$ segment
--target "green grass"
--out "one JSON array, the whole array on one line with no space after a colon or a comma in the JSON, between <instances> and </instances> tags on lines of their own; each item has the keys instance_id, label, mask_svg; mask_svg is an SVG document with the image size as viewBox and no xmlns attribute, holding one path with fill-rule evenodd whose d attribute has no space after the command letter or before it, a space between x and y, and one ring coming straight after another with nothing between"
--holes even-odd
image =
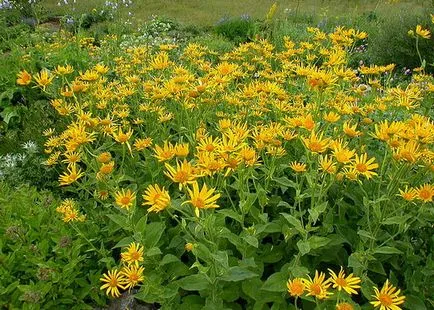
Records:
<instances>
[{"instance_id":1,"label":"green grass","mask_svg":"<svg viewBox=\"0 0 434 310\"><path fill-rule=\"evenodd\" d=\"M145 20L154 15L170 18L185 24L192 24L204 26L215 24L220 19L225 16L238 16L247 14L255 18L262 18L266 15L274 0L246 0L242 1L222 0L135 0L133 5L129 10L134 13L134 19L138 22ZM434 1L423 0L403 1L391 4L383 0L341 0L281 0L276 2L278 3L278 9L276 13L279 16L284 16L290 9L292 14L311 14L317 16L346 16L350 15L355 16L371 11L378 11L378 13L388 13L402 7L411 7L412 11L432 7L434 6ZM104 0L85 1L77 0L77 11L82 12L87 12L97 7L102 7ZM57 5L58 0L44 0L44 5L52 14L60 14L65 13L65 8L59 7ZM123 15L127 12L124 8Z\"/></svg>"}]
</instances>

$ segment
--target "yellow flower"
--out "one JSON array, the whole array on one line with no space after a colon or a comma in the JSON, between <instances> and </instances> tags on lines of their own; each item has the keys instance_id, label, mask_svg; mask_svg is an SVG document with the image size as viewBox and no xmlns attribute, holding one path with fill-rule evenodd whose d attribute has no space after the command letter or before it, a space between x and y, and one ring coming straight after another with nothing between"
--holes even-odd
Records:
<instances>
[{"instance_id":1,"label":"yellow flower","mask_svg":"<svg viewBox=\"0 0 434 310\"><path fill-rule=\"evenodd\" d=\"M122 144L126 143L131 137L133 133L134 132L130 129L126 132L124 133L122 129L123 128L118 128L118 131L113 133L113 138L118 142Z\"/></svg>"},{"instance_id":2,"label":"yellow flower","mask_svg":"<svg viewBox=\"0 0 434 310\"><path fill-rule=\"evenodd\" d=\"M318 299L324 299L328 298L328 296L334 294L330 292L328 292L328 288L329 288L331 284L329 280L325 280L325 274L321 272L322 273L318 273L318 271L315 271L315 276L313 280L309 275L307 279L303 279L303 282L305 285L307 293L307 296L312 296Z\"/></svg>"},{"instance_id":3,"label":"yellow flower","mask_svg":"<svg viewBox=\"0 0 434 310\"><path fill-rule=\"evenodd\" d=\"M60 186L64 186L69 185L76 181L84 175L84 174L79 167L78 169L76 164L73 164L69 166L68 165L67 172L63 172L65 173L60 176L59 175L59 180Z\"/></svg>"},{"instance_id":4,"label":"yellow flower","mask_svg":"<svg viewBox=\"0 0 434 310\"><path fill-rule=\"evenodd\" d=\"M306 170L306 164L304 163L303 163L294 162L290 163L289 167L296 172L300 173L301 172L305 172Z\"/></svg>"},{"instance_id":5,"label":"yellow flower","mask_svg":"<svg viewBox=\"0 0 434 310\"><path fill-rule=\"evenodd\" d=\"M124 266L121 270L121 274L125 277L125 289L129 289L130 290L135 286L144 280L143 273L144 269L141 265L140 267L137 265L133 264L128 266Z\"/></svg>"},{"instance_id":6,"label":"yellow flower","mask_svg":"<svg viewBox=\"0 0 434 310\"><path fill-rule=\"evenodd\" d=\"M191 252L193 249L195 245L192 243L186 243L184 247L184 248L187 252Z\"/></svg>"},{"instance_id":7,"label":"yellow flower","mask_svg":"<svg viewBox=\"0 0 434 310\"><path fill-rule=\"evenodd\" d=\"M396 288L390 284L387 279L386 282L383 286L379 292L378 288L374 287L375 295L371 296L377 299L370 302L374 307L378 307L382 310L401 310L399 306L405 302L405 296L399 296L401 290Z\"/></svg>"},{"instance_id":8,"label":"yellow flower","mask_svg":"<svg viewBox=\"0 0 434 310\"><path fill-rule=\"evenodd\" d=\"M196 216L199 216L199 209L217 208L219 207L215 202L220 198L220 194L213 195L216 190L212 188L208 189L205 183L200 191L199 186L197 182L195 182L192 189L188 188L187 191L190 199L181 204L190 203L195 208L195 212Z\"/></svg>"},{"instance_id":9,"label":"yellow flower","mask_svg":"<svg viewBox=\"0 0 434 310\"><path fill-rule=\"evenodd\" d=\"M125 192L125 189L121 189L121 190L115 193L115 202L119 207L123 208L128 209L134 205L136 198L136 194L128 188Z\"/></svg>"},{"instance_id":10,"label":"yellow flower","mask_svg":"<svg viewBox=\"0 0 434 310\"><path fill-rule=\"evenodd\" d=\"M152 138L149 137L145 138L135 139L134 146L136 150L141 151L149 147L152 143Z\"/></svg>"},{"instance_id":11,"label":"yellow flower","mask_svg":"<svg viewBox=\"0 0 434 310\"><path fill-rule=\"evenodd\" d=\"M160 163L161 162L166 161L172 159L175 155L175 151L173 145L169 142L165 141L163 148L158 145L155 146L154 150L155 154L154 157L156 157Z\"/></svg>"},{"instance_id":12,"label":"yellow flower","mask_svg":"<svg viewBox=\"0 0 434 310\"><path fill-rule=\"evenodd\" d=\"M196 169L190 163L185 160L181 163L177 162L176 169L169 164L167 163L166 162L165 166L168 171L164 172L164 174L168 177L175 183L179 183L179 189L181 190L183 186L194 183L194 182L198 176L196 173Z\"/></svg>"},{"instance_id":13,"label":"yellow flower","mask_svg":"<svg viewBox=\"0 0 434 310\"><path fill-rule=\"evenodd\" d=\"M422 38L426 39L430 39L431 35L429 30L427 29L423 29L421 25L417 25L416 28L416 32L415 30L416 35L420 36Z\"/></svg>"},{"instance_id":14,"label":"yellow flower","mask_svg":"<svg viewBox=\"0 0 434 310\"><path fill-rule=\"evenodd\" d=\"M182 144L176 144L174 147L174 151L176 156L179 157L184 157L188 156L189 152L189 145L188 143L184 143Z\"/></svg>"},{"instance_id":15,"label":"yellow flower","mask_svg":"<svg viewBox=\"0 0 434 310\"><path fill-rule=\"evenodd\" d=\"M354 306L349 303L343 302L345 303L340 303L336 305L336 310L354 310Z\"/></svg>"},{"instance_id":16,"label":"yellow flower","mask_svg":"<svg viewBox=\"0 0 434 310\"><path fill-rule=\"evenodd\" d=\"M104 175L108 175L109 174L113 171L114 167L114 161L112 161L106 164L102 164L102 165L99 170L100 173Z\"/></svg>"},{"instance_id":17,"label":"yellow flower","mask_svg":"<svg viewBox=\"0 0 434 310\"><path fill-rule=\"evenodd\" d=\"M362 175L369 179L376 175L377 175L377 173L371 170L377 169L379 166L375 161L374 157L368 160L367 158L367 154L365 153L360 155L356 154L355 157L354 161L349 165L349 168L356 171L357 173Z\"/></svg>"},{"instance_id":18,"label":"yellow flower","mask_svg":"<svg viewBox=\"0 0 434 310\"><path fill-rule=\"evenodd\" d=\"M407 184L404 190L399 189L399 196L400 196L404 199L408 201L412 201L418 196L418 192L416 189L412 188L408 188L408 186Z\"/></svg>"},{"instance_id":19,"label":"yellow flower","mask_svg":"<svg viewBox=\"0 0 434 310\"><path fill-rule=\"evenodd\" d=\"M143 262L144 258L143 257L144 247L137 243L132 242L128 247L126 252L121 253L121 260L129 264L134 264L138 265L140 263L138 262Z\"/></svg>"},{"instance_id":20,"label":"yellow flower","mask_svg":"<svg viewBox=\"0 0 434 310\"><path fill-rule=\"evenodd\" d=\"M423 201L424 202L431 202L433 198L434 194L434 186L429 184L425 184L421 186L416 190L417 192L417 198Z\"/></svg>"},{"instance_id":21,"label":"yellow flower","mask_svg":"<svg viewBox=\"0 0 434 310\"><path fill-rule=\"evenodd\" d=\"M292 280L288 280L287 285L287 289L289 294L294 297L297 297L302 296L305 290L305 286L302 278L295 278Z\"/></svg>"},{"instance_id":22,"label":"yellow flower","mask_svg":"<svg viewBox=\"0 0 434 310\"><path fill-rule=\"evenodd\" d=\"M99 154L97 158L97 161L101 163L106 163L110 162L111 158L112 158L110 153L108 152L104 152L100 154Z\"/></svg>"},{"instance_id":23,"label":"yellow flower","mask_svg":"<svg viewBox=\"0 0 434 310\"><path fill-rule=\"evenodd\" d=\"M304 144L308 150L314 153L322 153L326 151L329 144L329 139L323 139L323 135L322 133L318 135L313 131L312 130L310 137L308 138L302 138Z\"/></svg>"},{"instance_id":24,"label":"yellow flower","mask_svg":"<svg viewBox=\"0 0 434 310\"><path fill-rule=\"evenodd\" d=\"M24 86L30 84L32 77L26 70L22 70L21 72L17 74L17 78L16 83L19 85Z\"/></svg>"},{"instance_id":25,"label":"yellow flower","mask_svg":"<svg viewBox=\"0 0 434 310\"><path fill-rule=\"evenodd\" d=\"M350 137L357 137L363 134L362 133L362 132L357 130L357 124L352 125L348 122L346 121L343 125L343 129L344 133Z\"/></svg>"},{"instance_id":26,"label":"yellow flower","mask_svg":"<svg viewBox=\"0 0 434 310\"><path fill-rule=\"evenodd\" d=\"M44 91L46 87L47 86L53 81L54 76L50 74L48 70L44 69L43 69L35 76L35 80L38 86L40 86Z\"/></svg>"},{"instance_id":27,"label":"yellow flower","mask_svg":"<svg viewBox=\"0 0 434 310\"><path fill-rule=\"evenodd\" d=\"M330 282L333 284L333 288L337 288L338 290L339 291L344 290L349 294L358 294L356 290L360 288L360 284L361 280L359 277L355 277L352 273L346 277L342 266L338 275L336 275L336 273L330 269L328 269L331 276Z\"/></svg>"},{"instance_id":28,"label":"yellow flower","mask_svg":"<svg viewBox=\"0 0 434 310\"><path fill-rule=\"evenodd\" d=\"M320 155L319 159L320 169L324 172L331 174L333 174L336 172L337 168L336 169L336 164L332 159L330 156L326 155L327 156Z\"/></svg>"},{"instance_id":29,"label":"yellow flower","mask_svg":"<svg viewBox=\"0 0 434 310\"><path fill-rule=\"evenodd\" d=\"M124 289L125 289L126 280L124 275L120 273L117 269L115 269L111 271L108 271L108 274L103 274L103 278L100 278L100 281L105 282L100 288L102 290L107 289L106 292L107 295L111 294L113 298L114 297L118 297L121 295L119 289L119 288Z\"/></svg>"},{"instance_id":30,"label":"yellow flower","mask_svg":"<svg viewBox=\"0 0 434 310\"><path fill-rule=\"evenodd\" d=\"M55 73L59 75L64 75L69 74L75 71L71 65L62 66L58 65L55 70Z\"/></svg>"},{"instance_id":31,"label":"yellow flower","mask_svg":"<svg viewBox=\"0 0 434 310\"><path fill-rule=\"evenodd\" d=\"M336 159L339 163L346 163L350 162L352 157L354 156L355 152L354 150L350 150L346 148L346 147L339 143L333 148L333 154Z\"/></svg>"},{"instance_id":32,"label":"yellow flower","mask_svg":"<svg viewBox=\"0 0 434 310\"><path fill-rule=\"evenodd\" d=\"M143 198L144 200L143 205L149 205L150 207L147 212L160 212L164 210L170 203L171 198L168 191L166 191L164 187L160 188L158 184L154 184L156 185L149 185L145 191L145 195L144 193Z\"/></svg>"}]
</instances>

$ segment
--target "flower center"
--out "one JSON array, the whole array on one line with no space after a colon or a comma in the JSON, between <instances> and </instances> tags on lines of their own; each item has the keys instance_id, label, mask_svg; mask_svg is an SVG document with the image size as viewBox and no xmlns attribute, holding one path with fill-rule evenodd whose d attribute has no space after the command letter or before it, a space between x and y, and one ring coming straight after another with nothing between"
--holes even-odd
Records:
<instances>
[{"instance_id":1,"label":"flower center","mask_svg":"<svg viewBox=\"0 0 434 310\"><path fill-rule=\"evenodd\" d=\"M120 200L123 205L126 205L130 203L131 201L129 197L125 196L120 199L122 200Z\"/></svg>"},{"instance_id":2,"label":"flower center","mask_svg":"<svg viewBox=\"0 0 434 310\"><path fill-rule=\"evenodd\" d=\"M347 281L343 278L336 278L336 280L335 281L338 286L345 287L347 286Z\"/></svg>"},{"instance_id":3,"label":"flower center","mask_svg":"<svg viewBox=\"0 0 434 310\"><path fill-rule=\"evenodd\" d=\"M359 163L356 165L356 169L360 172L365 172L369 169L367 169L367 165L363 163Z\"/></svg>"},{"instance_id":4,"label":"flower center","mask_svg":"<svg viewBox=\"0 0 434 310\"><path fill-rule=\"evenodd\" d=\"M392 299L389 295L385 294L380 294L378 298L381 303L382 306L391 306L393 304L393 300Z\"/></svg>"},{"instance_id":5,"label":"flower center","mask_svg":"<svg viewBox=\"0 0 434 310\"><path fill-rule=\"evenodd\" d=\"M310 286L310 289L313 296L320 295L322 290L320 285L315 283Z\"/></svg>"}]
</instances>

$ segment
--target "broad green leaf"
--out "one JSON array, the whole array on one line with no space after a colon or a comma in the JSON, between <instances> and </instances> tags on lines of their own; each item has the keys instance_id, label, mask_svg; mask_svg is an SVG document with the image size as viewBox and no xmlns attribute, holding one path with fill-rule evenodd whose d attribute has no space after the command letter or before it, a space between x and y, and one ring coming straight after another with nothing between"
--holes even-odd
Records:
<instances>
[{"instance_id":1,"label":"broad green leaf","mask_svg":"<svg viewBox=\"0 0 434 310\"><path fill-rule=\"evenodd\" d=\"M204 274L196 274L188 276L176 281L176 284L183 289L189 291L200 291L208 288L210 283L207 279Z\"/></svg>"},{"instance_id":2,"label":"broad green leaf","mask_svg":"<svg viewBox=\"0 0 434 310\"><path fill-rule=\"evenodd\" d=\"M166 254L163 258L160 263L160 267L161 266L172 263L181 261L179 259L179 258L172 254Z\"/></svg>"},{"instance_id":3,"label":"broad green leaf","mask_svg":"<svg viewBox=\"0 0 434 310\"><path fill-rule=\"evenodd\" d=\"M234 267L230 267L227 273L221 277L221 280L235 282L240 281L258 276L259 275L247 269L241 267L235 266Z\"/></svg>"},{"instance_id":4,"label":"broad green leaf","mask_svg":"<svg viewBox=\"0 0 434 310\"><path fill-rule=\"evenodd\" d=\"M309 253L311 249L309 241L300 240L297 242L297 246L302 256Z\"/></svg>"},{"instance_id":5,"label":"broad green leaf","mask_svg":"<svg viewBox=\"0 0 434 310\"><path fill-rule=\"evenodd\" d=\"M289 214L285 213L281 213L281 214L288 222L291 225L298 231L299 231L303 236L306 232L302 225L300 220L293 216Z\"/></svg>"},{"instance_id":6,"label":"broad green leaf","mask_svg":"<svg viewBox=\"0 0 434 310\"><path fill-rule=\"evenodd\" d=\"M282 292L286 291L286 283L288 280L288 275L282 272L278 272L273 274L265 281L266 282L262 285L261 290L276 292Z\"/></svg>"},{"instance_id":7,"label":"broad green leaf","mask_svg":"<svg viewBox=\"0 0 434 310\"><path fill-rule=\"evenodd\" d=\"M256 237L249 235L245 235L247 236L243 236L242 239L248 243L250 245L256 248L258 248L258 239Z\"/></svg>"},{"instance_id":8,"label":"broad green leaf","mask_svg":"<svg viewBox=\"0 0 434 310\"><path fill-rule=\"evenodd\" d=\"M123 215L113 214L107 214L108 217L116 224L121 228L125 230L130 231L132 230L128 222L128 221L127 217Z\"/></svg>"},{"instance_id":9,"label":"broad green leaf","mask_svg":"<svg viewBox=\"0 0 434 310\"><path fill-rule=\"evenodd\" d=\"M112 249L123 247L129 246L130 244L134 242L133 238L131 237L124 237L126 238L121 239Z\"/></svg>"},{"instance_id":10,"label":"broad green leaf","mask_svg":"<svg viewBox=\"0 0 434 310\"><path fill-rule=\"evenodd\" d=\"M165 230L165 226L164 223L160 222L155 222L147 224L145 232L143 234L143 243L146 248L151 248L155 246L159 241L161 237Z\"/></svg>"},{"instance_id":11,"label":"broad green leaf","mask_svg":"<svg viewBox=\"0 0 434 310\"><path fill-rule=\"evenodd\" d=\"M145 250L145 255L149 257L157 255L162 254L161 250L157 247L153 247L147 250Z\"/></svg>"},{"instance_id":12,"label":"broad green leaf","mask_svg":"<svg viewBox=\"0 0 434 310\"><path fill-rule=\"evenodd\" d=\"M316 249L325 246L330 243L331 239L330 239L326 237L313 236L308 239L308 242L310 249Z\"/></svg>"},{"instance_id":13,"label":"broad green leaf","mask_svg":"<svg viewBox=\"0 0 434 310\"><path fill-rule=\"evenodd\" d=\"M219 210L216 212L222 214L226 217L230 217L229 218L233 219L242 224L242 215L238 213L233 210L229 209L221 209L223 210Z\"/></svg>"},{"instance_id":14,"label":"broad green leaf","mask_svg":"<svg viewBox=\"0 0 434 310\"><path fill-rule=\"evenodd\" d=\"M411 310L427 310L427 308L423 301L419 298L417 296L411 295L406 295L406 298L405 303L407 306L411 306Z\"/></svg>"}]
</instances>

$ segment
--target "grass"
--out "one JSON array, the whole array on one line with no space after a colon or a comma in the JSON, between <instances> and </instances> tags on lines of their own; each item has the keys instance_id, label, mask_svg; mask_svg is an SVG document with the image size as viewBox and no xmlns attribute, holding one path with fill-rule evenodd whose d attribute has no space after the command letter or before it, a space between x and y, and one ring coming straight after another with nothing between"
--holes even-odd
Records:
<instances>
[{"instance_id":1,"label":"grass","mask_svg":"<svg viewBox=\"0 0 434 310\"><path fill-rule=\"evenodd\" d=\"M266 15L274 0L246 0L242 1L224 0L161 0L157 1L153 0L135 0L133 6L128 9L124 9L124 15L129 10L134 13L134 19L139 22L147 19L153 15L156 15L173 19L185 24L192 24L204 26L214 25L220 19L225 16L238 16L247 14L255 18L262 18ZM375 11L387 13L393 9L411 6L412 11L432 7L434 3L424 0L402 1L398 3L389 3L389 1L377 0L342 0L282 0L278 2L278 9L276 14L282 16L291 12L295 14L301 13L302 14L342 16L348 16L349 14L355 16L371 11ZM80 12L85 12L104 4L104 0L87 1L79 0L76 9ZM66 8L57 6L58 0L45 0L44 5L51 13L56 14L65 13Z\"/></svg>"}]
</instances>

